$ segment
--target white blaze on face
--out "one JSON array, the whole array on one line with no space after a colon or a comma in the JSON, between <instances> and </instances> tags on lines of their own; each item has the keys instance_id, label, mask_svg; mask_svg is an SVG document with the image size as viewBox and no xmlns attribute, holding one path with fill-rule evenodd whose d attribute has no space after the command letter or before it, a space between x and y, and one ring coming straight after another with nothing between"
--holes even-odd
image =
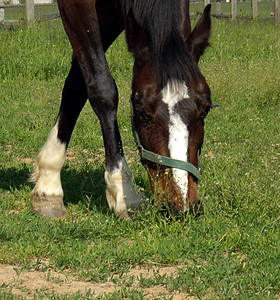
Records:
<instances>
[{"instance_id":1,"label":"white blaze on face","mask_svg":"<svg viewBox=\"0 0 280 300\"><path fill-rule=\"evenodd\" d=\"M175 81L169 81L167 85L162 92L162 101L168 105L169 114L170 118L169 129L169 141L168 145L170 153L170 157L176 159L187 162L188 158L188 147L189 133L186 125L182 120L179 114L175 110L176 104L184 99L189 98L187 86L183 83ZM180 169L174 169L173 167L172 171L174 180L180 188L182 195L184 200L187 198L188 188L188 172ZM186 201L184 201L184 210L185 212L186 208Z\"/></svg>"}]
</instances>

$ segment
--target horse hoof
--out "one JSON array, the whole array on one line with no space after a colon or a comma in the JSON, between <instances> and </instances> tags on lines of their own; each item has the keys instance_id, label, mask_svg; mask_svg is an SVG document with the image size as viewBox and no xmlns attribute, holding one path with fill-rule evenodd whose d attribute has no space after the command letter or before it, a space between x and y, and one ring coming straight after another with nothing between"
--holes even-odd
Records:
<instances>
[{"instance_id":1,"label":"horse hoof","mask_svg":"<svg viewBox=\"0 0 280 300\"><path fill-rule=\"evenodd\" d=\"M142 211L145 207L145 203L142 198L140 203L131 204L126 206L125 207L123 210L116 211L115 209L115 215L121 219L133 219L138 216L138 212Z\"/></svg>"},{"instance_id":2,"label":"horse hoof","mask_svg":"<svg viewBox=\"0 0 280 300\"><path fill-rule=\"evenodd\" d=\"M39 194L37 192L33 192L31 196L32 200L32 208L35 213L41 215L46 218L61 218L65 216L66 212L63 202L63 197L59 196L47 196L45 193Z\"/></svg>"}]
</instances>

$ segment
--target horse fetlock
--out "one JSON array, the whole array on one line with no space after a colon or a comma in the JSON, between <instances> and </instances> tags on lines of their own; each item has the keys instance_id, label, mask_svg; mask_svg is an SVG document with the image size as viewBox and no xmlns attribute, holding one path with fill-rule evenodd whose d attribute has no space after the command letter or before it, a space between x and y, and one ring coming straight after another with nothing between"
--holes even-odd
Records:
<instances>
[{"instance_id":1,"label":"horse fetlock","mask_svg":"<svg viewBox=\"0 0 280 300\"><path fill-rule=\"evenodd\" d=\"M126 218L130 217L132 212L141 208L141 204L143 201L136 191L131 183L126 183L119 180L113 183L110 177L109 181L107 175L105 178L107 185L106 192L106 196L108 203L110 209L114 211L115 215L121 218Z\"/></svg>"},{"instance_id":2,"label":"horse fetlock","mask_svg":"<svg viewBox=\"0 0 280 300\"><path fill-rule=\"evenodd\" d=\"M63 195L48 195L45 193L34 189L31 195L32 201L32 208L34 212L46 218L60 218L65 216L66 211L63 202Z\"/></svg>"},{"instance_id":3,"label":"horse fetlock","mask_svg":"<svg viewBox=\"0 0 280 300\"><path fill-rule=\"evenodd\" d=\"M124 159L113 172L107 171L105 173L105 181L107 186L106 191L106 196L110 210L114 210L115 215L123 218L127 218L131 216L134 211L141 209L141 207L145 202L145 198L139 193L137 193L133 185L130 171Z\"/></svg>"}]
</instances>

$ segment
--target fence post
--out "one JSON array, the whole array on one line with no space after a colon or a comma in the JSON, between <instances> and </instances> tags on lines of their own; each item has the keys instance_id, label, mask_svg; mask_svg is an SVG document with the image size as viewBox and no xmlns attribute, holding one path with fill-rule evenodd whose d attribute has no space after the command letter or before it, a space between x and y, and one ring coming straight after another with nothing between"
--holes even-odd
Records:
<instances>
[{"instance_id":1,"label":"fence post","mask_svg":"<svg viewBox=\"0 0 280 300\"><path fill-rule=\"evenodd\" d=\"M4 24L5 14L4 8L0 8L0 25L3 21Z\"/></svg>"},{"instance_id":2,"label":"fence post","mask_svg":"<svg viewBox=\"0 0 280 300\"><path fill-rule=\"evenodd\" d=\"M231 3L232 16L232 20L236 20L237 18L237 0L232 0Z\"/></svg>"},{"instance_id":3,"label":"fence post","mask_svg":"<svg viewBox=\"0 0 280 300\"><path fill-rule=\"evenodd\" d=\"M209 3L210 5L210 0L204 0L204 6L208 5Z\"/></svg>"},{"instance_id":4,"label":"fence post","mask_svg":"<svg viewBox=\"0 0 280 300\"><path fill-rule=\"evenodd\" d=\"M26 0L26 12L27 24L30 25L34 22L34 0Z\"/></svg>"},{"instance_id":5,"label":"fence post","mask_svg":"<svg viewBox=\"0 0 280 300\"><path fill-rule=\"evenodd\" d=\"M222 1L218 0L216 2L216 11L217 15L221 15L222 14L221 7L221 2Z\"/></svg>"},{"instance_id":6,"label":"fence post","mask_svg":"<svg viewBox=\"0 0 280 300\"><path fill-rule=\"evenodd\" d=\"M257 18L258 14L258 8L257 4L258 0L252 0L251 5L252 3L252 9L253 19Z\"/></svg>"},{"instance_id":7,"label":"fence post","mask_svg":"<svg viewBox=\"0 0 280 300\"><path fill-rule=\"evenodd\" d=\"M280 0L275 0L275 22L278 26L280 23Z\"/></svg>"}]
</instances>

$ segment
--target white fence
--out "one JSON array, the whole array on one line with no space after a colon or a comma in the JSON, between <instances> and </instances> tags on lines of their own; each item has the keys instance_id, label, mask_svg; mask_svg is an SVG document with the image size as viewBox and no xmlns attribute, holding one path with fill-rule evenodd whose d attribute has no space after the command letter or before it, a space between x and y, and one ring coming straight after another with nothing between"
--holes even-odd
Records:
<instances>
[{"instance_id":1,"label":"white fence","mask_svg":"<svg viewBox=\"0 0 280 300\"><path fill-rule=\"evenodd\" d=\"M0 0L0 25L1 27L5 26L12 27L20 22L25 19L29 25L30 24L33 23L35 18L41 20L56 19L60 17L58 10L57 4L52 2L54 1L52 0L26 0L24 4L8 4L2 5L1 2L4 2ZM16 19L12 20L6 18L5 10L12 9L16 8L14 9L19 8L24 11L24 13L20 19L21 20ZM47 8L51 6L55 7L50 11L54 11L50 13L47 9L45 14L44 12L44 7L46 7ZM40 8L39 10L39 14L35 15L35 5ZM18 3L18 0L13 0L14 2L17 1Z\"/></svg>"},{"instance_id":2,"label":"white fence","mask_svg":"<svg viewBox=\"0 0 280 300\"><path fill-rule=\"evenodd\" d=\"M20 0L0 0L0 5L6 5L4 4L15 5L22 4ZM49 4L53 3L53 0L34 0L34 4Z\"/></svg>"},{"instance_id":3,"label":"white fence","mask_svg":"<svg viewBox=\"0 0 280 300\"><path fill-rule=\"evenodd\" d=\"M274 0L274 13L275 23L279 25L280 25L280 0ZM231 18L232 20L236 20L237 18L237 4L238 0L226 0L227 2L231 2ZM257 18L258 16L258 1L260 0L251 0L252 15L253 19ZM221 0L212 1L210 0L203 0L205 6L210 3L212 2L216 2L217 6L217 14L215 15L219 14L220 10L220 8Z\"/></svg>"},{"instance_id":4,"label":"white fence","mask_svg":"<svg viewBox=\"0 0 280 300\"><path fill-rule=\"evenodd\" d=\"M28 24L31 24L34 20L35 16L34 11L34 5L37 4L49 4L53 3L53 0L26 0L26 6L25 4L26 10L26 19ZM3 3L7 4L7 1L13 4L19 3L21 1L19 0L0 0L0 24L4 22L5 18L5 14L4 10L5 6L1 4ZM280 0L274 0L274 16L276 24L280 25ZM238 16L237 15L237 0L230 0L231 2L231 14L230 18L233 20L236 20ZM258 0L251 0L252 13L253 19L257 18L258 16ZM209 0L203 0L205 5L209 4L210 2L214 2L216 3L217 11L216 15L218 15L219 14L220 0L213 1ZM54 17L57 18L56 14Z\"/></svg>"}]
</instances>

